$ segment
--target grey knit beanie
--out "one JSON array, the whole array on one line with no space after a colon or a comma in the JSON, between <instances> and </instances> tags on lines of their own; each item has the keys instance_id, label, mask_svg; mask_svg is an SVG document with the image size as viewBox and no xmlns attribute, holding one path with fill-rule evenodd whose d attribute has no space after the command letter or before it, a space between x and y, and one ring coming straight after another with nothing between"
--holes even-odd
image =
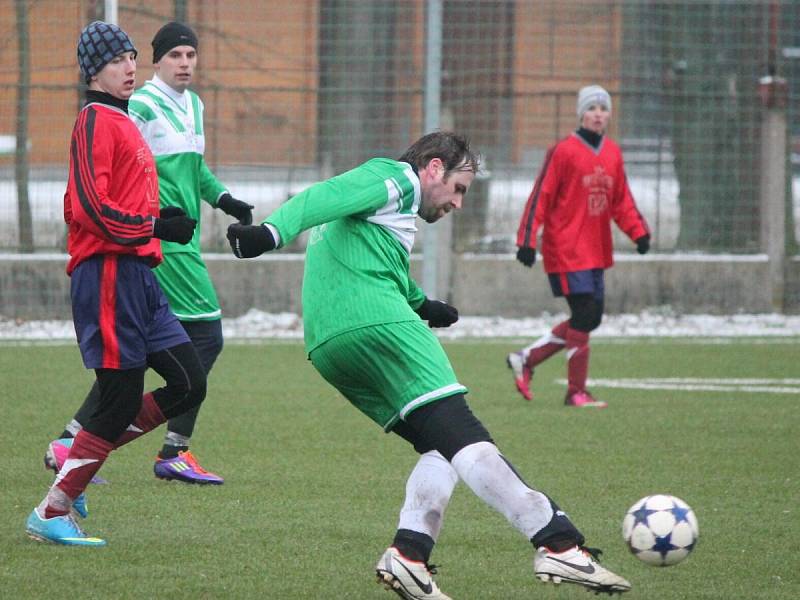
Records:
<instances>
[{"instance_id":1,"label":"grey knit beanie","mask_svg":"<svg viewBox=\"0 0 800 600\"><path fill-rule=\"evenodd\" d=\"M128 35L117 25L100 21L94 21L85 27L80 34L77 46L77 56L80 69L87 82L115 57L123 53L131 51L137 53L136 49Z\"/></svg>"},{"instance_id":2,"label":"grey knit beanie","mask_svg":"<svg viewBox=\"0 0 800 600\"><path fill-rule=\"evenodd\" d=\"M586 111L593 105L597 104L606 106L610 113L612 109L612 104L610 94L602 87L598 85L590 85L580 89L577 100L577 115L580 120Z\"/></svg>"}]
</instances>

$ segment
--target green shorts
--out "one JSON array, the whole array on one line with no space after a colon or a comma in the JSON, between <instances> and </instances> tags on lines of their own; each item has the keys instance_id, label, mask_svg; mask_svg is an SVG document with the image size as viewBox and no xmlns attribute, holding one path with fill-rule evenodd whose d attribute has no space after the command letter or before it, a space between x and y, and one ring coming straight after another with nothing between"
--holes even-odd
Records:
<instances>
[{"instance_id":1,"label":"green shorts","mask_svg":"<svg viewBox=\"0 0 800 600\"><path fill-rule=\"evenodd\" d=\"M410 412L428 403L459 393L467 393L467 388L458 383L450 362L439 341L423 321L409 321L360 328L335 336L310 352L311 362L319 373L357 408L388 432L399 419L405 419Z\"/></svg>"},{"instance_id":2,"label":"green shorts","mask_svg":"<svg viewBox=\"0 0 800 600\"><path fill-rule=\"evenodd\" d=\"M191 252L164 253L164 260L154 271L160 285L166 296L171 310L181 321L187 321L216 320L221 318L221 311L218 299L205 264L199 254Z\"/></svg>"}]
</instances>

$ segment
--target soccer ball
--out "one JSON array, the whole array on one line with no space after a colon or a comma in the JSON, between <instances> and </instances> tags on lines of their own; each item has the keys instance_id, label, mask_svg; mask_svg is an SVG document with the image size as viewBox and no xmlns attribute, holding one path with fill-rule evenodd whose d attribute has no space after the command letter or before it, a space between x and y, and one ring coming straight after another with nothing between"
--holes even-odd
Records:
<instances>
[{"instance_id":1,"label":"soccer ball","mask_svg":"<svg viewBox=\"0 0 800 600\"><path fill-rule=\"evenodd\" d=\"M650 565L661 566L673 565L685 559L695 547L699 535L698 522L692 509L682 499L669 495L660 494L644 497L631 506L624 518L622 526L623 537L630 550L637 558Z\"/></svg>"}]
</instances>

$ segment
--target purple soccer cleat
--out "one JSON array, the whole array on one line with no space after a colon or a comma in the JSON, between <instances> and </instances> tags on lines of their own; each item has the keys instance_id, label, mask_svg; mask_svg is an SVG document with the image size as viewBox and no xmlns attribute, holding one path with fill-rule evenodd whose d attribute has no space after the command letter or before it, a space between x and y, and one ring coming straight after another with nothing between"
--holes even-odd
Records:
<instances>
[{"instance_id":1,"label":"purple soccer cleat","mask_svg":"<svg viewBox=\"0 0 800 600\"><path fill-rule=\"evenodd\" d=\"M189 450L180 452L178 456L170 459L163 459L157 458L154 467L154 473L157 478L167 480L176 480L188 483L207 485L220 485L224 483L224 479L213 473L207 471L201 467Z\"/></svg>"},{"instance_id":2,"label":"purple soccer cleat","mask_svg":"<svg viewBox=\"0 0 800 600\"><path fill-rule=\"evenodd\" d=\"M62 438L54 440L49 444L44 457L44 463L45 467L54 471L57 476L68 456L74 440L74 438ZM107 480L96 475L91 479L91 483L100 484L108 484Z\"/></svg>"}]
</instances>

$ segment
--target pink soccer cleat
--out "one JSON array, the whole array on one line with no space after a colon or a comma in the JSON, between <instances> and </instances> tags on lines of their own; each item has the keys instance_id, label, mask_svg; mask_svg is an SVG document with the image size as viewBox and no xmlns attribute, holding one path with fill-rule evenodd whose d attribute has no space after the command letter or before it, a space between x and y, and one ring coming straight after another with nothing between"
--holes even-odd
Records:
<instances>
[{"instance_id":1,"label":"pink soccer cleat","mask_svg":"<svg viewBox=\"0 0 800 600\"><path fill-rule=\"evenodd\" d=\"M565 405L577 407L585 407L604 408L608 406L606 402L597 400L586 391L585 390L572 393L567 393L565 400Z\"/></svg>"},{"instance_id":2,"label":"pink soccer cleat","mask_svg":"<svg viewBox=\"0 0 800 600\"><path fill-rule=\"evenodd\" d=\"M530 383L533 371L526 363L526 360L522 352L512 352L507 357L507 365L512 371L517 389L524 399L530 401L532 400L532 395L530 391Z\"/></svg>"}]
</instances>

